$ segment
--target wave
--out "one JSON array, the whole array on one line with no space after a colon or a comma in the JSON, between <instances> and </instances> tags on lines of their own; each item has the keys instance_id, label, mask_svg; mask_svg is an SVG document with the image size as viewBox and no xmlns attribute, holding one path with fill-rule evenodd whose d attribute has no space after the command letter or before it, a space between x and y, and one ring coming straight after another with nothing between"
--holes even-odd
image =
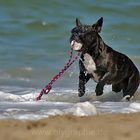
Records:
<instances>
[{"instance_id":1,"label":"wave","mask_svg":"<svg viewBox=\"0 0 140 140\"><path fill-rule=\"evenodd\" d=\"M110 90L110 86L105 87L105 93L104 95L100 97L96 97L94 93L89 92L81 98L80 99L77 95L77 91L72 89L68 89L58 88L52 90L48 95L44 95L42 99L43 100L37 101L35 100L40 91L40 89L27 88L17 87L9 87L1 86L0 89L0 117L1 119L5 118L26 119L32 119L30 120L37 119L45 118L47 117L57 115L65 115L86 116L90 116L95 115L98 113L124 113L139 112L140 110L140 89L138 89L138 91L135 96L133 100L129 102L125 102L120 99L122 99L122 95L121 93L117 93L109 92Z\"/></svg>"}]
</instances>

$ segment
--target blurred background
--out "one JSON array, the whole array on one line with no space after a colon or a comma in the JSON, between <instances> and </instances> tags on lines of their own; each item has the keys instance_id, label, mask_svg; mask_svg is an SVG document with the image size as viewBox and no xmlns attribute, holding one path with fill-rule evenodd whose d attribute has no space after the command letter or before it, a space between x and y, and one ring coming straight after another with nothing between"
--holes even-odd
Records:
<instances>
[{"instance_id":1,"label":"blurred background","mask_svg":"<svg viewBox=\"0 0 140 140\"><path fill-rule=\"evenodd\" d=\"M92 24L96 22L101 16L104 18L104 22L101 34L102 37L105 42L114 49L119 51L129 56L140 69L140 1L138 0L116 0L118 1L112 0L105 1L103 0L57 0L0 0L0 85L7 87L15 86L19 87L40 88L44 87L51 78L60 71L63 67L65 63L69 58L68 52L70 51L69 39L71 30L75 25L75 18L79 18L83 24ZM60 80L55 83L55 87L66 87L73 88L77 89L78 75L79 72L78 67L78 61L66 72Z\"/></svg>"}]
</instances>

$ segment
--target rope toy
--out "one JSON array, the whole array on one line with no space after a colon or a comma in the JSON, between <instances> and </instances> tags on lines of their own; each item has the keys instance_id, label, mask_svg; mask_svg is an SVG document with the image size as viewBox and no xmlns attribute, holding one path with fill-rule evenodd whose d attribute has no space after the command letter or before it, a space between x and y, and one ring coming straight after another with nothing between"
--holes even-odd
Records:
<instances>
[{"instance_id":1,"label":"rope toy","mask_svg":"<svg viewBox=\"0 0 140 140\"><path fill-rule=\"evenodd\" d=\"M58 74L54 76L51 80L45 87L46 88L43 88L39 95L38 95L36 99L37 101L40 100L42 99L40 98L44 95L42 94L48 94L52 88L52 86L56 81L57 80L63 75L66 71L79 57L81 53L79 51L78 53L75 57L74 59L73 56L73 49L71 49L70 56L69 60L68 61L64 66L64 67Z\"/></svg>"}]
</instances>

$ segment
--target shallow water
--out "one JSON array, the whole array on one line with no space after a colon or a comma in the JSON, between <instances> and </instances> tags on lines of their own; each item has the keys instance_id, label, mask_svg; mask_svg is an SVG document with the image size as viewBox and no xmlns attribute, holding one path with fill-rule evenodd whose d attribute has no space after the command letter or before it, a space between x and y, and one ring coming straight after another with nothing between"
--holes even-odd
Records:
<instances>
[{"instance_id":1,"label":"shallow water","mask_svg":"<svg viewBox=\"0 0 140 140\"><path fill-rule=\"evenodd\" d=\"M36 102L34 99L40 91L49 81L63 66L68 59L68 53L70 49L69 41L70 31L75 25L75 18L78 17L83 23L92 24L100 17L104 17L104 23L101 35L104 41L113 48L129 56L140 70L140 37L139 39L140 21L139 15L140 11L140 0L130 1L132 0L116 1L110 0L106 2L102 0L98 1L86 0L70 1L54 0L50 1L42 0L23 0L25 1L17 0L1 0L0 3L0 79L0 118L20 118L29 119L47 117L50 115L63 114L87 115L96 114L96 111L100 113L109 112L135 112L140 110L139 103L140 99L139 94L140 90L138 90L137 96L130 102L121 102L122 97L121 93L116 94L112 92L110 87L106 85L103 97L96 98L94 93L95 83L91 81L87 86L87 93L84 97L80 98L77 97L78 70L78 63L76 62L54 85L53 89L49 95L43 97L42 101Z\"/></svg>"},{"instance_id":2,"label":"shallow water","mask_svg":"<svg viewBox=\"0 0 140 140\"><path fill-rule=\"evenodd\" d=\"M110 92L110 86L106 86L104 95L100 97L96 97L94 93L89 93L91 92L86 93L86 95L81 98L80 99L77 95L77 91L70 89L60 88L54 89L49 93L51 94L45 95L43 96L42 100L38 101L36 101L36 96L38 95L39 91L34 89L14 87L2 87L0 88L4 90L0 92L0 119L5 118L26 119L38 119L45 118L50 116L59 115L66 115L85 116L89 116L102 113L124 113L139 112L140 110L140 92L137 92L135 96L130 102L126 102L122 100L122 94L120 93L115 94L117 93Z\"/></svg>"}]
</instances>

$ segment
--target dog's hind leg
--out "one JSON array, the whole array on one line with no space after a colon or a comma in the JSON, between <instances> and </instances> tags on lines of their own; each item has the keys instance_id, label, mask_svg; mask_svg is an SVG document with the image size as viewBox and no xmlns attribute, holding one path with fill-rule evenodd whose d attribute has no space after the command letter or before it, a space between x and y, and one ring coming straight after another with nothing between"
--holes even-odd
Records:
<instances>
[{"instance_id":1,"label":"dog's hind leg","mask_svg":"<svg viewBox=\"0 0 140 140\"><path fill-rule=\"evenodd\" d=\"M140 79L138 70L134 75L134 73L126 80L128 80L128 84L126 86L124 83L123 93L123 97L127 100L129 101L136 91L139 85Z\"/></svg>"},{"instance_id":2,"label":"dog's hind leg","mask_svg":"<svg viewBox=\"0 0 140 140\"><path fill-rule=\"evenodd\" d=\"M96 96L101 96L103 93L104 85L109 82L107 81L110 81L110 74L108 71L98 83L96 86L95 92L96 94Z\"/></svg>"}]
</instances>

